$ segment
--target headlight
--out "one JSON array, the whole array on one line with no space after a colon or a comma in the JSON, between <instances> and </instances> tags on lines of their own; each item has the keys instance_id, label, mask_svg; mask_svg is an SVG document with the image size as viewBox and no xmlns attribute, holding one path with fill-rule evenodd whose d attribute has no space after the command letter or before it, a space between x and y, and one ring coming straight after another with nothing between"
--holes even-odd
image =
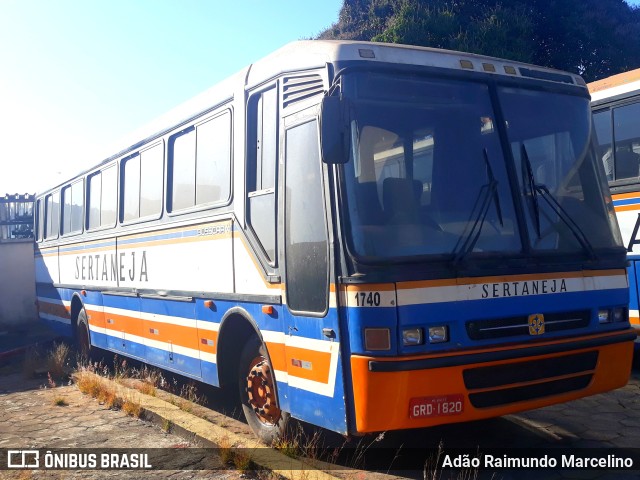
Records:
<instances>
[{"instance_id":1,"label":"headlight","mask_svg":"<svg viewBox=\"0 0 640 480\"><path fill-rule=\"evenodd\" d=\"M609 323L610 323L611 319L609 310L599 310L598 313L598 320L600 324Z\"/></svg>"},{"instance_id":2,"label":"headlight","mask_svg":"<svg viewBox=\"0 0 640 480\"><path fill-rule=\"evenodd\" d=\"M613 318L613 322L622 322L627 321L627 312L626 308L622 307L617 307L619 308L615 308L614 307L612 316Z\"/></svg>"},{"instance_id":3,"label":"headlight","mask_svg":"<svg viewBox=\"0 0 640 480\"><path fill-rule=\"evenodd\" d=\"M433 327L429 327L428 334L429 339L429 343L442 343L448 341L448 330L447 326L435 326Z\"/></svg>"},{"instance_id":4,"label":"headlight","mask_svg":"<svg viewBox=\"0 0 640 480\"><path fill-rule=\"evenodd\" d=\"M403 345L406 346L420 345L423 344L423 332L421 328L413 328L411 329L407 329L403 330L402 334L403 338Z\"/></svg>"}]
</instances>

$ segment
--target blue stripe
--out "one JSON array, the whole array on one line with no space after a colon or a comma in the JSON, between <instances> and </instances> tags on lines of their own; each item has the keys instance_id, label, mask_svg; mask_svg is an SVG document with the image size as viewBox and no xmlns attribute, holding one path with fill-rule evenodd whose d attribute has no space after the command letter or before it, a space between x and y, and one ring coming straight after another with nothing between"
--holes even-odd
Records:
<instances>
[{"instance_id":1,"label":"blue stripe","mask_svg":"<svg viewBox=\"0 0 640 480\"><path fill-rule=\"evenodd\" d=\"M62 253L76 251L81 251L87 249L97 248L104 247L115 246L115 240L110 240L102 242L94 243L84 243L80 245L76 246L68 247L61 247L58 252Z\"/></svg>"},{"instance_id":2,"label":"blue stripe","mask_svg":"<svg viewBox=\"0 0 640 480\"><path fill-rule=\"evenodd\" d=\"M613 202L614 206L633 205L640 204L640 198L629 198L631 199L626 199L614 200Z\"/></svg>"},{"instance_id":3,"label":"blue stripe","mask_svg":"<svg viewBox=\"0 0 640 480\"><path fill-rule=\"evenodd\" d=\"M141 243L150 241L154 241L177 238L185 238L194 237L198 236L197 229L192 230L182 231L178 232L164 233L135 238L125 239L118 239L118 244L123 245Z\"/></svg>"}]
</instances>

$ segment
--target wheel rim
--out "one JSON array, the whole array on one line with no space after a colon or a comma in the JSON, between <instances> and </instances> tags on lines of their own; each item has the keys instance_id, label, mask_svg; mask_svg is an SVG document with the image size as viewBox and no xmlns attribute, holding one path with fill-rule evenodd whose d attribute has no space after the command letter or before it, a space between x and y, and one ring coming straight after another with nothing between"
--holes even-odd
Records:
<instances>
[{"instance_id":1,"label":"wheel rim","mask_svg":"<svg viewBox=\"0 0 640 480\"><path fill-rule=\"evenodd\" d=\"M257 356L251 361L247 378L247 392L249 405L255 413L257 418L265 425L275 425L280 420L281 414L281 410L276 406L275 387L271 368L265 358L261 356Z\"/></svg>"}]
</instances>

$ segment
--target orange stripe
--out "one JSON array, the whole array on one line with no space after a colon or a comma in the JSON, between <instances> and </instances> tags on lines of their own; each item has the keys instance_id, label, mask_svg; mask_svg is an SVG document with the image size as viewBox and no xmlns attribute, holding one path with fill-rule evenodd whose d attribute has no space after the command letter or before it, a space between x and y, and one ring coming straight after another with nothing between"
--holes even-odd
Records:
<instances>
[{"instance_id":1,"label":"orange stripe","mask_svg":"<svg viewBox=\"0 0 640 480\"><path fill-rule=\"evenodd\" d=\"M208 223L178 227L171 228L164 230L157 230L150 232L141 233L127 236L126 238L129 239L143 238L159 234L159 233L164 234L192 231L208 227L230 225L233 223L230 219L226 219L218 222Z\"/></svg>"},{"instance_id":2,"label":"orange stripe","mask_svg":"<svg viewBox=\"0 0 640 480\"><path fill-rule=\"evenodd\" d=\"M625 211L631 211L640 209L640 204L635 204L637 205L629 205L615 206L614 209L616 212Z\"/></svg>"},{"instance_id":3,"label":"orange stripe","mask_svg":"<svg viewBox=\"0 0 640 480\"><path fill-rule=\"evenodd\" d=\"M623 199L636 198L640 198L640 192L629 192L631 193L613 194L612 197L614 201Z\"/></svg>"},{"instance_id":4,"label":"orange stripe","mask_svg":"<svg viewBox=\"0 0 640 480\"><path fill-rule=\"evenodd\" d=\"M105 251L112 251L115 253L116 249L116 245L114 245L105 247L83 248L80 246L76 249L68 251L60 252L60 256L69 255L78 255L88 253L100 252ZM70 246L66 246L63 248L73 248Z\"/></svg>"},{"instance_id":5,"label":"orange stripe","mask_svg":"<svg viewBox=\"0 0 640 480\"><path fill-rule=\"evenodd\" d=\"M217 342L218 332L207 330L200 331L196 328L182 325L178 325L154 321L110 313L104 313L104 325L98 325L96 322L96 326L103 326L108 329L118 331L148 339L166 343L171 343L175 345L207 353L215 354L217 350ZM214 341L212 346L202 342L202 339ZM152 333L152 329L159 333Z\"/></svg>"},{"instance_id":6,"label":"orange stripe","mask_svg":"<svg viewBox=\"0 0 640 480\"><path fill-rule=\"evenodd\" d=\"M326 384L328 383L331 358L331 354L327 352L320 352L296 347L286 346L287 366L287 370L289 375ZM297 360L310 363L311 369L304 368L292 365L293 360Z\"/></svg>"},{"instance_id":7,"label":"orange stripe","mask_svg":"<svg viewBox=\"0 0 640 480\"><path fill-rule=\"evenodd\" d=\"M287 365L285 351L285 346L281 343L265 342L268 351L272 366L276 370L286 372L287 370Z\"/></svg>"},{"instance_id":8,"label":"orange stripe","mask_svg":"<svg viewBox=\"0 0 640 480\"><path fill-rule=\"evenodd\" d=\"M204 351L215 353L215 341L213 346L207 346L203 344L198 336L198 332L196 328L146 320L142 320L143 328L143 337L153 340L167 343L171 343L198 351L202 345ZM214 332L207 332L209 337L213 337Z\"/></svg>"},{"instance_id":9,"label":"orange stripe","mask_svg":"<svg viewBox=\"0 0 640 480\"><path fill-rule=\"evenodd\" d=\"M48 314L63 318L70 318L70 308L60 304L56 304L48 302L38 301L38 308L41 313Z\"/></svg>"},{"instance_id":10,"label":"orange stripe","mask_svg":"<svg viewBox=\"0 0 640 480\"><path fill-rule=\"evenodd\" d=\"M345 288L347 292L372 291L394 291L396 286L392 283L379 283L377 284L343 284L343 288Z\"/></svg>"},{"instance_id":11,"label":"orange stripe","mask_svg":"<svg viewBox=\"0 0 640 480\"><path fill-rule=\"evenodd\" d=\"M170 324L109 313L104 313L105 328L134 335L148 339L167 343L171 342L175 345L213 354L217 351L218 332L210 331L199 331L192 327ZM293 376L323 383L328 383L331 358L331 354L327 352L321 352L295 347L286 347L282 344L269 342L267 347L273 368L279 371L284 371ZM293 359L310 364L311 369L294 366L291 361ZM91 325L99 326L99 312L92 311ZM201 343L203 338L214 341L214 345L208 345ZM93 314L97 316L94 320Z\"/></svg>"},{"instance_id":12,"label":"orange stripe","mask_svg":"<svg viewBox=\"0 0 640 480\"><path fill-rule=\"evenodd\" d=\"M105 316L104 312L95 310L86 310L88 317L89 324L99 328L105 328Z\"/></svg>"},{"instance_id":13,"label":"orange stripe","mask_svg":"<svg viewBox=\"0 0 640 480\"><path fill-rule=\"evenodd\" d=\"M589 92L592 94L596 92L623 85L639 80L640 80L640 69L636 69L608 77L588 84Z\"/></svg>"},{"instance_id":14,"label":"orange stripe","mask_svg":"<svg viewBox=\"0 0 640 480\"><path fill-rule=\"evenodd\" d=\"M118 250L163 245L177 244L197 242L225 239L231 238L231 234L229 233L212 236L192 236L188 237L154 240L143 242L127 244L122 244L118 243ZM118 240L129 240L131 237L125 237Z\"/></svg>"},{"instance_id":15,"label":"orange stripe","mask_svg":"<svg viewBox=\"0 0 640 480\"><path fill-rule=\"evenodd\" d=\"M105 325L107 329L114 330L142 337L145 337L143 330L142 321L138 318L110 313L105 313Z\"/></svg>"}]
</instances>

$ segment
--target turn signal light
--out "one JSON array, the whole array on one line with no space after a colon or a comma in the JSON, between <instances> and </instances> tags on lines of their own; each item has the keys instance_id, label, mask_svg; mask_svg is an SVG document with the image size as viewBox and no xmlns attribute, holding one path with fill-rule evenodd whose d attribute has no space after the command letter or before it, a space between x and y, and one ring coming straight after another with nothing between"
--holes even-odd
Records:
<instances>
[{"instance_id":1,"label":"turn signal light","mask_svg":"<svg viewBox=\"0 0 640 480\"><path fill-rule=\"evenodd\" d=\"M387 328L365 328L364 332L365 342L365 350L390 350L390 330Z\"/></svg>"}]
</instances>

